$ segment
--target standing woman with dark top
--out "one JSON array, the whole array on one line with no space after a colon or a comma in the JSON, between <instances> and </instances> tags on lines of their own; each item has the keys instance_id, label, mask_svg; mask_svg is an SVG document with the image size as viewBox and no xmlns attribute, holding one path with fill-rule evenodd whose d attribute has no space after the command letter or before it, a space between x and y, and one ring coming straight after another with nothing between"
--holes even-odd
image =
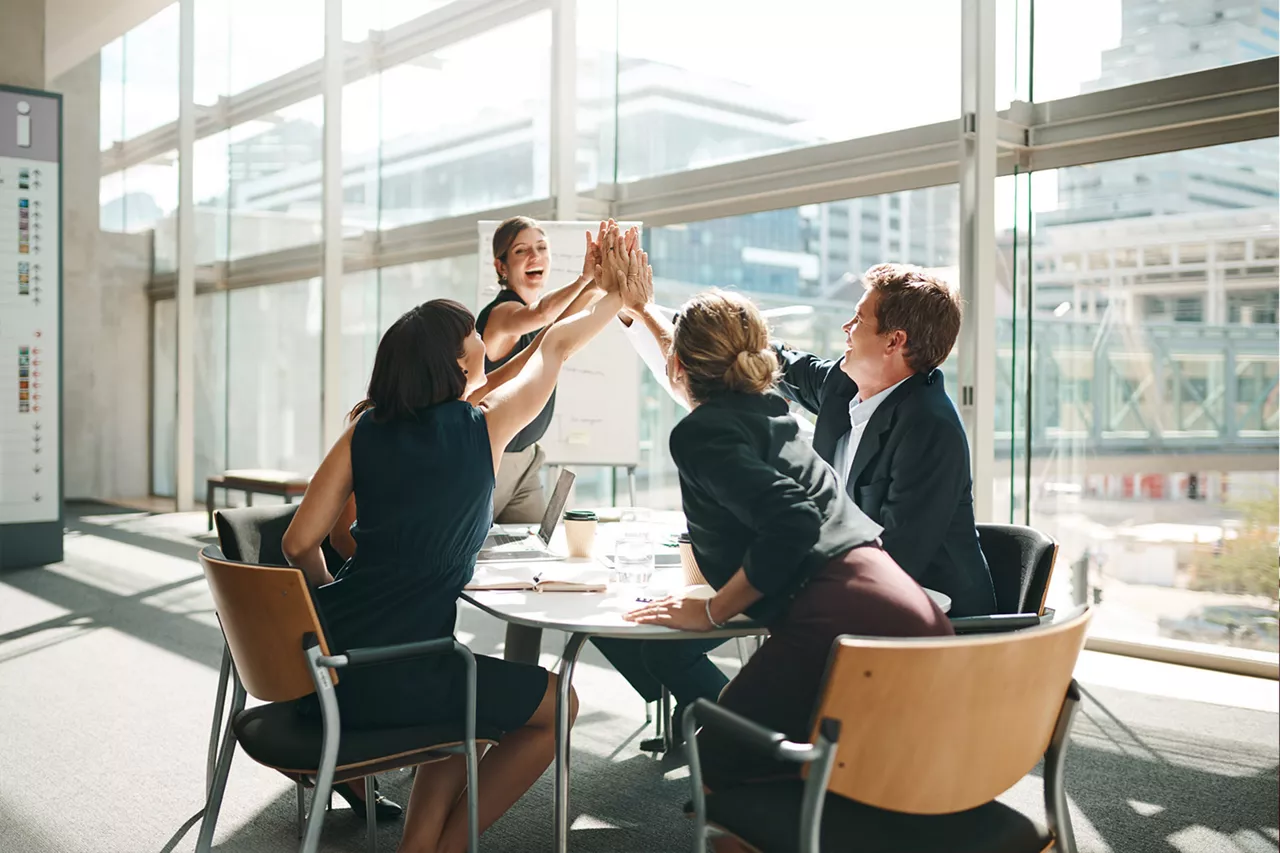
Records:
<instances>
[{"instance_id":1,"label":"standing woman with dark top","mask_svg":"<svg viewBox=\"0 0 1280 853\"><path fill-rule=\"evenodd\" d=\"M717 592L712 599L663 599L627 615L634 621L693 631L712 629L743 612L769 626L770 636L721 694L719 703L793 739L808 740L810 721L833 640L844 633L885 636L936 636L953 634L949 621L918 584L878 546L880 527L861 512L841 489L832 470L802 437L784 399L774 388L779 363L769 346L768 329L756 306L738 293L704 293L683 304L673 326L651 307L651 294L634 292L629 278L623 298L629 312L645 323L667 353L670 384L689 401L692 411L671 430L670 449L679 474L683 507L698 567ZM794 767L764 762L704 733L698 737L708 785L714 789L745 780L795 772Z\"/></svg>"},{"instance_id":2,"label":"standing woman with dark top","mask_svg":"<svg viewBox=\"0 0 1280 853\"><path fill-rule=\"evenodd\" d=\"M517 375L473 405L467 398L485 385L484 346L470 313L455 301L433 300L406 313L385 333L379 345L368 391L370 405L340 437L319 467L284 538L284 555L307 574L333 650L421 641L453 635L458 596L473 574L476 556L491 525L495 472L501 472L506 444L545 406L564 362L612 320L621 304L615 289L590 309L564 318L552 325ZM505 732L499 744L489 749L480 763L478 787L482 831L518 799L549 765L554 753L555 677L542 668L476 655L478 721ZM343 728L410 726L461 720L465 703L462 662L441 658L416 660L344 672L336 689ZM400 848L405 853L460 853L466 845L465 763L456 757L422 767L415 780ZM354 493L358 515L351 531L357 552L334 582L319 547ZM314 702L302 702L298 713L315 714Z\"/></svg>"},{"instance_id":3,"label":"standing woman with dark top","mask_svg":"<svg viewBox=\"0 0 1280 853\"><path fill-rule=\"evenodd\" d=\"M536 219L518 215L502 222L493 235L493 258L501 291L477 314L476 327L486 346L485 370L498 368L530 345L540 331L562 313L592 281L595 266L600 262L599 244L588 231L582 274L573 282L550 292L542 293L551 262L548 239ZM554 412L555 397L554 390L541 411L510 440L494 492L494 519L499 523L533 523L539 521L546 509L539 473L545 458L538 442L544 436ZM605 225L602 221L598 237L603 237Z\"/></svg>"}]
</instances>

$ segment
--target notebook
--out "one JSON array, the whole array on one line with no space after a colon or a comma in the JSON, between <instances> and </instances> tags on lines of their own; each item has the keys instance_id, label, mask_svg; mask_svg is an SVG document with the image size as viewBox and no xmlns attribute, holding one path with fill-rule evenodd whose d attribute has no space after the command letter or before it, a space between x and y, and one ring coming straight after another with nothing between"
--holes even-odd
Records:
<instances>
[{"instance_id":1,"label":"notebook","mask_svg":"<svg viewBox=\"0 0 1280 853\"><path fill-rule=\"evenodd\" d=\"M540 564L529 565L513 564L490 566L478 565L471 580L464 589L476 591L507 590L522 590L542 592L606 592L611 572L597 563L563 564L554 565Z\"/></svg>"}]
</instances>

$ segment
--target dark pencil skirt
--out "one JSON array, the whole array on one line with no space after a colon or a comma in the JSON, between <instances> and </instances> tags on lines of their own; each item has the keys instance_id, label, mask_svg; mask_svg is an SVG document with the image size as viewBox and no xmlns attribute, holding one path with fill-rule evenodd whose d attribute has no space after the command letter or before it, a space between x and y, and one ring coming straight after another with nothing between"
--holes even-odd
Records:
<instances>
[{"instance_id":1,"label":"dark pencil skirt","mask_svg":"<svg viewBox=\"0 0 1280 853\"><path fill-rule=\"evenodd\" d=\"M719 704L795 741L808 742L824 673L834 640L842 634L901 637L953 635L950 622L919 585L907 575L885 551L873 544L854 548L830 561L809 581L775 623L770 625L770 636L720 695ZM751 755L730 739L704 731L698 735L698 748L707 785L714 790L743 782L798 775L800 765L772 761Z\"/></svg>"}]
</instances>

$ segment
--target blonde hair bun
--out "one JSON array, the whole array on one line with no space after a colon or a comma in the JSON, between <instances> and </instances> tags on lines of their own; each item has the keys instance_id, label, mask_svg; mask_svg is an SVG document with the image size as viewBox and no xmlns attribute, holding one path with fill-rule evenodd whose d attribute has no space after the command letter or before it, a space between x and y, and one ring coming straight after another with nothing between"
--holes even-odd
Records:
<instances>
[{"instance_id":1,"label":"blonde hair bun","mask_svg":"<svg viewBox=\"0 0 1280 853\"><path fill-rule=\"evenodd\" d=\"M727 368L724 375L725 386L728 390L746 393L762 393L774 384L778 368L776 357L772 350L759 350L755 351L740 351Z\"/></svg>"}]
</instances>

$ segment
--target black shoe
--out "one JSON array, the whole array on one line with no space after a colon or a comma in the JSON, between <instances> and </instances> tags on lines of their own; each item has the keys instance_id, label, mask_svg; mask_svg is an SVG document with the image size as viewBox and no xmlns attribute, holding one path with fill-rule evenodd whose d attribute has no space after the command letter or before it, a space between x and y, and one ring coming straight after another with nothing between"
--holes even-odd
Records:
<instances>
[{"instance_id":1,"label":"black shoe","mask_svg":"<svg viewBox=\"0 0 1280 853\"><path fill-rule=\"evenodd\" d=\"M364 800L358 796L350 783L346 782L333 783L332 790L343 798L355 814L362 820L366 817L366 805ZM401 816L404 808L377 792L375 782L375 821L382 822L393 820Z\"/></svg>"}]
</instances>

